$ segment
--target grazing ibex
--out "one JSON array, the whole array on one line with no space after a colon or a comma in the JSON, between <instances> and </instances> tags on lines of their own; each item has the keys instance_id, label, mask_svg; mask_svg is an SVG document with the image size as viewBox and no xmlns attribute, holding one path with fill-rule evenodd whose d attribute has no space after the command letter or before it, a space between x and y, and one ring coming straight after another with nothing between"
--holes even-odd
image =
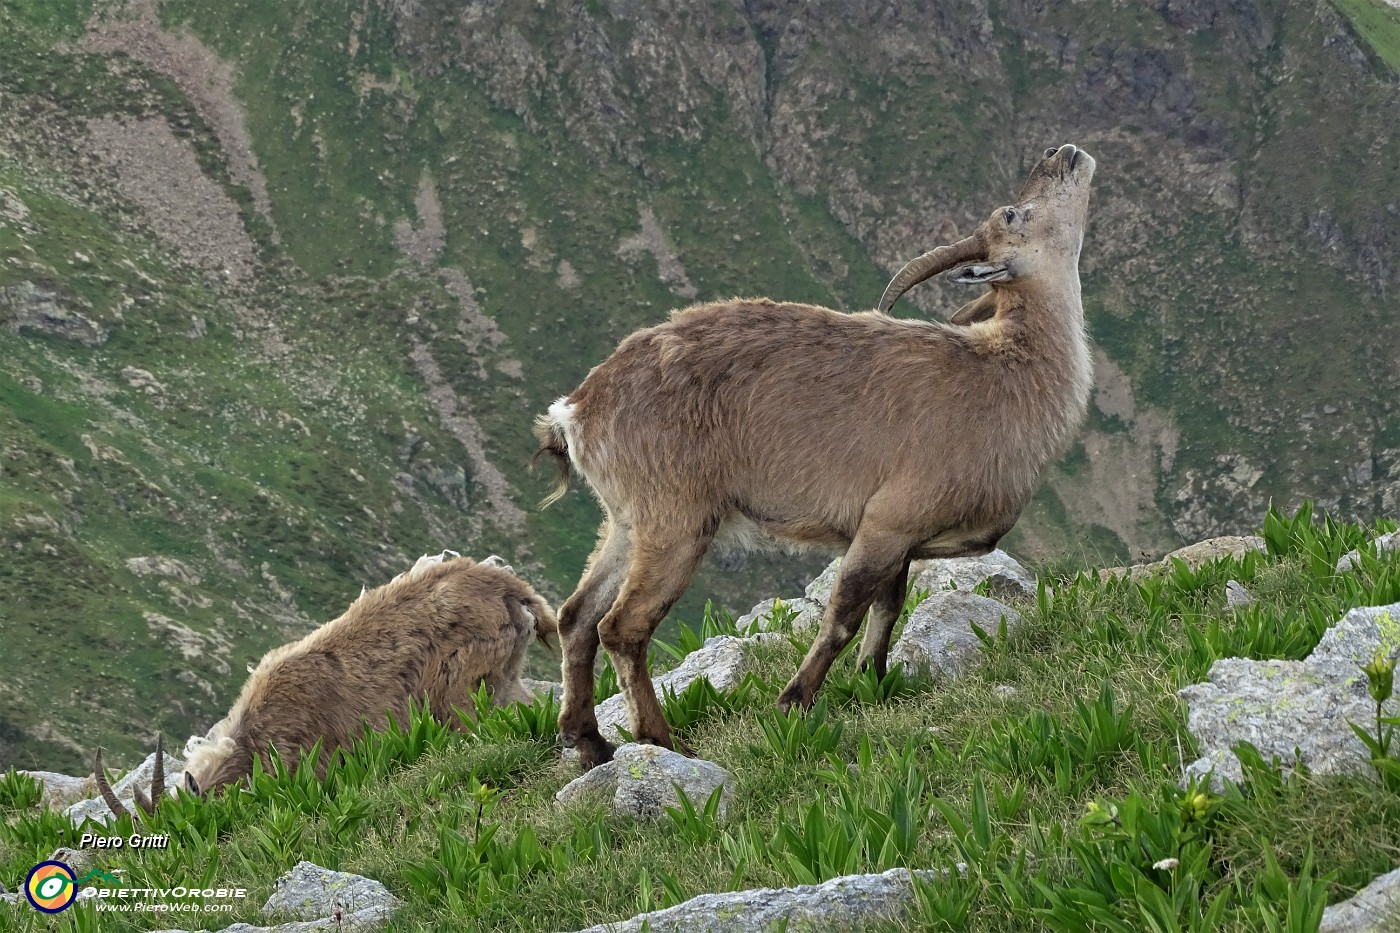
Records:
<instances>
[{"instance_id":1,"label":"grazing ibex","mask_svg":"<svg viewBox=\"0 0 1400 933\"><path fill-rule=\"evenodd\" d=\"M564 742L578 748L585 770L611 758L612 746L599 735L593 709L593 662L600 640L613 658L636 740L670 747L670 733L647 672L647 645L656 626L683 592L712 541L748 543L759 536L846 553L819 631L798 672L779 697L781 708L809 706L834 660L875 605L859 658L883 674L892 628L903 603L910 559L983 555L1011 528L1031 498L1044 468L1066 450L1085 414L1092 376L1077 270L1095 161L1073 144L1046 151L1014 205L997 209L970 237L912 260L892 281L875 312L848 314L806 305L735 299L678 310L666 323L633 333L571 393L536 421L541 455L554 458L562 476L551 501L567 488L570 463L589 482L607 515L578 588L560 610L565 695L559 721ZM957 313L958 326L891 318L885 313L909 287L949 268L951 282L991 285L990 291Z\"/></svg>"},{"instance_id":2,"label":"grazing ibex","mask_svg":"<svg viewBox=\"0 0 1400 933\"><path fill-rule=\"evenodd\" d=\"M453 706L471 712L471 695L484 680L496 705L532 699L521 680L528 646L535 638L554 648L558 625L552 609L530 586L506 570L460 557L435 563L423 563L391 582L362 594L344 614L295 642L269 651L252 672L231 712L204 737L191 739L186 748L185 787L198 794L249 776L256 755L268 766L268 748L272 745L289 768L295 768L302 750L322 741L321 775L334 750L359 738L365 719L375 728L385 728L389 714L406 727L411 701L425 702L434 719L457 724Z\"/></svg>"}]
</instances>

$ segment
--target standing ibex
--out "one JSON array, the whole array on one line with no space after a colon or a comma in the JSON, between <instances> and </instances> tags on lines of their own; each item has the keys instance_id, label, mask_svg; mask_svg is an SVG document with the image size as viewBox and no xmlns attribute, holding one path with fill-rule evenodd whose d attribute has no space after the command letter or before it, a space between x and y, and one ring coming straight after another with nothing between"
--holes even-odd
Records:
<instances>
[{"instance_id":1,"label":"standing ibex","mask_svg":"<svg viewBox=\"0 0 1400 933\"><path fill-rule=\"evenodd\" d=\"M496 704L531 700L521 680L528 645L537 638L552 647L558 626L552 609L530 586L505 569L459 557L437 563L424 562L389 583L362 594L344 614L295 642L269 651L248 678L232 711L205 736L187 744L186 786L198 794L250 775L255 755L267 763L268 747L273 746L290 769L295 767L302 750L322 741L321 774L333 751L361 736L364 721L383 729L389 715L406 728L411 700L424 701L436 720L456 723L453 707L472 711L470 695L484 680Z\"/></svg>"},{"instance_id":2,"label":"standing ibex","mask_svg":"<svg viewBox=\"0 0 1400 933\"><path fill-rule=\"evenodd\" d=\"M612 748L599 734L593 708L593 663L600 640L614 660L636 740L670 747L670 733L649 678L646 649L656 626L685 589L711 542L771 536L801 546L846 551L817 639L779 700L781 708L810 705L830 666L875 606L859 659L884 674L890 634L904 600L910 559L983 555L1011 528L1031 498L1044 468L1066 450L1085 414L1092 376L1077 270L1095 161L1073 145L1045 151L1015 205L997 209L970 237L912 260L890 283L876 312L846 314L814 306L737 299L681 309L666 323L636 332L536 423L542 454L556 459L562 478L551 501L566 489L570 462L594 489L607 515L580 584L560 612L565 690L559 725L565 742L578 747L585 770L611 758ZM891 318L885 313L907 289L951 267L950 281L992 287L954 316L959 326Z\"/></svg>"}]
</instances>

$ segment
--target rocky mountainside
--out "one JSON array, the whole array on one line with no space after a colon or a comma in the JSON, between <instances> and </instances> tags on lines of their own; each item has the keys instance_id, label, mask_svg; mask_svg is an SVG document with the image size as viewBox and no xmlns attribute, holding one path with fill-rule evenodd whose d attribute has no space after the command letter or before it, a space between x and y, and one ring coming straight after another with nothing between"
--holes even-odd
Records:
<instances>
[{"instance_id":1,"label":"rocky mountainside","mask_svg":"<svg viewBox=\"0 0 1400 933\"><path fill-rule=\"evenodd\" d=\"M496 4L439 0L3 0L0 9L0 627L0 763L73 769L101 742L130 758L157 727L185 736L219 718L259 653L341 612L363 585L381 584L425 552L500 553L553 597L566 594L590 548L597 509L578 491L547 513L533 508L546 483L525 474L531 416L570 388L627 333L688 302L748 293L867 309L902 261L969 228L1016 190L1028 161L1047 145L1074 140L1100 161L1082 270L1099 383L1088 427L1007 544L1025 557L1086 556L1107 563L1248 526L1268 503L1311 499L1357 520L1400 510L1400 413L1396 413L1400 269L1400 16L1376 0L1295 3L1209 0L1082 4L801 2ZM693 619L707 595L734 609L804 580L817 565L753 559L708 567L678 614ZM904 314L942 315L969 296L935 284L914 291Z\"/></svg>"}]
</instances>

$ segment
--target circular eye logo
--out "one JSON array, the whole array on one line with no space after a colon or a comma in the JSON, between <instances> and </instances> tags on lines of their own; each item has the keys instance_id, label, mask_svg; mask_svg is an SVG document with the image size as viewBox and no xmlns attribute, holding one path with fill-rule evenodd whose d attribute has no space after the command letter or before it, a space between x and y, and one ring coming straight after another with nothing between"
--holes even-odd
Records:
<instances>
[{"instance_id":1,"label":"circular eye logo","mask_svg":"<svg viewBox=\"0 0 1400 933\"><path fill-rule=\"evenodd\" d=\"M70 906L77 897L77 884L73 870L65 863L57 861L45 861L35 866L26 878L24 892L31 905L38 910L47 913L58 913Z\"/></svg>"}]
</instances>

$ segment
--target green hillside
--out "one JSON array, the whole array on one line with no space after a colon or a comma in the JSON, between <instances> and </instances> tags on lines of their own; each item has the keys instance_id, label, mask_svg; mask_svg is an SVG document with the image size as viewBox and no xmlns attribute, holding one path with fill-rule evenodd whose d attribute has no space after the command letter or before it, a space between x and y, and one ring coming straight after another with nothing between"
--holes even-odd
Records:
<instances>
[{"instance_id":1,"label":"green hillside","mask_svg":"<svg viewBox=\"0 0 1400 933\"><path fill-rule=\"evenodd\" d=\"M0 556L0 763L81 771L96 744L133 759L154 727L185 736L219 719L260 652L340 613L354 596L446 546L479 557L498 552L554 599L567 595L591 546L598 510L580 490L546 513L533 508L547 483L526 473L532 416L570 389L628 333L689 302L747 293L867 309L902 261L974 223L1018 188L1028 161L1046 145L1073 139L1100 161L1082 273L1100 372L1090 423L1008 543L1025 558L1116 561L1251 524L1268 503L1312 499L1357 520L1400 512L1400 415L1396 411L1400 82L1394 64L1395 18L1375 3L1067 7L821 4L463 4L441 0L2 0L0 13ZM762 596L798 590L817 564L755 558L707 566L676 615L694 621L707 598L740 612ZM931 284L901 303L902 315L944 314L969 296Z\"/></svg>"}]
</instances>

